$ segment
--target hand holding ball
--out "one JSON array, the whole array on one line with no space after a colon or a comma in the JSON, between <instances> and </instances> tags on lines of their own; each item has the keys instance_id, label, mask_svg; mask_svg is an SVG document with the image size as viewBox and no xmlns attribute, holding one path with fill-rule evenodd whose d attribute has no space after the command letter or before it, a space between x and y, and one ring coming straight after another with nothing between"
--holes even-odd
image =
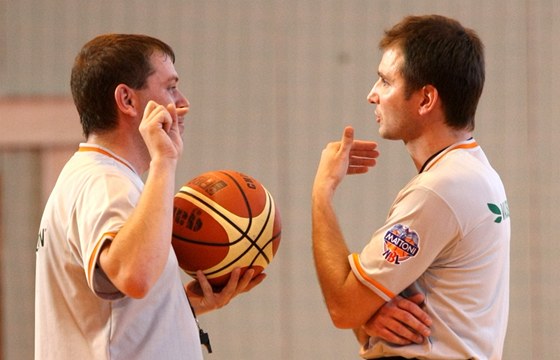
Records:
<instances>
[{"instance_id":1,"label":"hand holding ball","mask_svg":"<svg viewBox=\"0 0 560 360\"><path fill-rule=\"evenodd\" d=\"M272 260L277 251L281 236L281 218L273 198L260 182L250 176L231 170L205 172L186 183L174 197L173 233L172 242L180 267L191 276L196 277L196 270L202 270L213 286L224 286L229 279L231 271L238 267L244 271L250 268L255 269L255 276L262 272Z\"/></svg>"}]
</instances>

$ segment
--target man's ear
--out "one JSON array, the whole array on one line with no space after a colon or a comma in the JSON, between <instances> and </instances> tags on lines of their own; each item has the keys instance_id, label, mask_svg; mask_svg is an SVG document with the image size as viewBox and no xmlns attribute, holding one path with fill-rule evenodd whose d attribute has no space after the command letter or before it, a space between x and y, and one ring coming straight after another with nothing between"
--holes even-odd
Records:
<instances>
[{"instance_id":1,"label":"man's ear","mask_svg":"<svg viewBox=\"0 0 560 360\"><path fill-rule=\"evenodd\" d=\"M119 111L126 114L130 116L137 116L139 111L138 106L138 99L136 95L135 90L124 84L119 84L116 88L114 94L115 99L117 107Z\"/></svg>"},{"instance_id":2,"label":"man's ear","mask_svg":"<svg viewBox=\"0 0 560 360\"><path fill-rule=\"evenodd\" d=\"M422 96L420 101L419 112L420 115L425 115L434 110L439 101L439 95L437 89L432 85L425 85L420 91Z\"/></svg>"}]
</instances>

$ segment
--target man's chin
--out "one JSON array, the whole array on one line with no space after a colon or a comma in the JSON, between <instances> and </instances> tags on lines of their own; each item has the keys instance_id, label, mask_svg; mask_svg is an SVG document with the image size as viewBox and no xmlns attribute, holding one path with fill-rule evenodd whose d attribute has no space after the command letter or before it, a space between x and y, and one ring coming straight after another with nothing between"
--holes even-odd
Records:
<instances>
[{"instance_id":1,"label":"man's chin","mask_svg":"<svg viewBox=\"0 0 560 360\"><path fill-rule=\"evenodd\" d=\"M399 140L402 138L395 136L396 135L389 133L391 132L383 131L382 127L381 129L380 127L379 132L380 137L386 140Z\"/></svg>"}]
</instances>

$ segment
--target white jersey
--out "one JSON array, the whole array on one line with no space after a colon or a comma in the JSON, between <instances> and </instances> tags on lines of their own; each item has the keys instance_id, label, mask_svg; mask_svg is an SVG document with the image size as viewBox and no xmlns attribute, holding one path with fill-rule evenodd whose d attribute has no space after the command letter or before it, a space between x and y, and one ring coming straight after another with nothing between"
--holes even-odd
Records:
<instances>
[{"instance_id":1,"label":"white jersey","mask_svg":"<svg viewBox=\"0 0 560 360\"><path fill-rule=\"evenodd\" d=\"M41 222L36 255L35 358L43 360L54 359L188 359L199 360L203 358L197 326L184 290L176 257L171 248L163 274L144 299L135 299L125 296L114 287L97 264L100 250L104 242L111 241L131 214L137 203L143 188L143 182L126 161L105 149L88 144L81 144L79 150L69 161L64 168L47 203Z\"/></svg>"},{"instance_id":2,"label":"white jersey","mask_svg":"<svg viewBox=\"0 0 560 360\"><path fill-rule=\"evenodd\" d=\"M414 287L426 294L425 309L433 321L430 338L422 344L395 346L376 338L371 338L369 344L360 352L365 359L391 355L429 359L500 359L506 332L509 302L509 264L510 230L509 211L503 185L498 175L491 167L481 148L472 139L451 146L428 161L424 168L398 195L392 206L384 226L378 230L360 254L352 254L349 258L353 271L360 281L385 300L388 301L407 288Z\"/></svg>"}]
</instances>

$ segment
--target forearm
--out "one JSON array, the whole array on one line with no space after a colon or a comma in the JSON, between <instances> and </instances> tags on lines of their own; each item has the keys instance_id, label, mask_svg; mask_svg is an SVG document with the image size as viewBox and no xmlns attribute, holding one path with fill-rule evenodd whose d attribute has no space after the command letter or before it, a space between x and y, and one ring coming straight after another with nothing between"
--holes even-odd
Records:
<instances>
[{"instance_id":1,"label":"forearm","mask_svg":"<svg viewBox=\"0 0 560 360\"><path fill-rule=\"evenodd\" d=\"M333 323L340 328L356 328L364 324L375 311L385 302L357 280L351 269L348 259L349 251L342 233L331 202L328 197L314 194L312 202L312 223L313 251L316 269L323 295Z\"/></svg>"},{"instance_id":2,"label":"forearm","mask_svg":"<svg viewBox=\"0 0 560 360\"><path fill-rule=\"evenodd\" d=\"M168 259L171 243L175 166L176 162L170 160L162 161L152 160L151 169L137 206L130 217L109 245L102 251L100 260L102 268L117 288L127 295L134 297L143 297L158 279L162 272Z\"/></svg>"},{"instance_id":3,"label":"forearm","mask_svg":"<svg viewBox=\"0 0 560 360\"><path fill-rule=\"evenodd\" d=\"M335 307L337 303L343 300L344 294L342 293L344 284L348 275L351 270L347 259L349 252L344 239L330 198L321 194L314 194L312 200L312 243L315 265L319 282L328 307Z\"/></svg>"},{"instance_id":4,"label":"forearm","mask_svg":"<svg viewBox=\"0 0 560 360\"><path fill-rule=\"evenodd\" d=\"M384 302L381 298L376 295L359 281L352 271L348 260L349 252L332 205L335 190L346 174L359 174L367 172L370 167L375 165L375 159L378 155L375 143L364 141L354 141L353 137L354 131L352 127L345 127L341 141L329 143L323 151L315 179L312 192L312 239L314 259L320 285L330 314L335 326L342 328L356 328L362 326Z\"/></svg>"}]
</instances>

